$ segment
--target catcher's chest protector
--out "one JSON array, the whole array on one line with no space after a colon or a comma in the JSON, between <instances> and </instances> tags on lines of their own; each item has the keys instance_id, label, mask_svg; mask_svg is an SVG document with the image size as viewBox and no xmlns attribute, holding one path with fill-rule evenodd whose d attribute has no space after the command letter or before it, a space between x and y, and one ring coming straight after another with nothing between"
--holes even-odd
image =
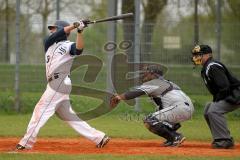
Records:
<instances>
[{"instance_id":1,"label":"catcher's chest protector","mask_svg":"<svg viewBox=\"0 0 240 160\"><path fill-rule=\"evenodd\" d=\"M180 89L177 85L171 82L164 79L155 79L150 81L149 81L143 84L145 86L154 86L152 92L150 92L150 96L162 96L166 94L167 92L172 90L173 89Z\"/></svg>"}]
</instances>

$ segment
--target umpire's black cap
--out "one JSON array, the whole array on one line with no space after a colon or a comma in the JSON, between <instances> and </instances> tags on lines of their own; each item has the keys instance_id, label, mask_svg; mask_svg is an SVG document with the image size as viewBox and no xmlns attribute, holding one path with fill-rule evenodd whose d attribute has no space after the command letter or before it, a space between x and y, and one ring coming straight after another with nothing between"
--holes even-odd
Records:
<instances>
[{"instance_id":1,"label":"umpire's black cap","mask_svg":"<svg viewBox=\"0 0 240 160\"><path fill-rule=\"evenodd\" d=\"M48 29L50 30L54 27L58 27L63 28L70 25L67 21L60 20L56 20L56 22L54 24L50 25L48 25Z\"/></svg>"},{"instance_id":2,"label":"umpire's black cap","mask_svg":"<svg viewBox=\"0 0 240 160\"><path fill-rule=\"evenodd\" d=\"M212 50L210 46L206 45L197 45L192 49L192 53L193 55L206 54L212 53Z\"/></svg>"}]
</instances>

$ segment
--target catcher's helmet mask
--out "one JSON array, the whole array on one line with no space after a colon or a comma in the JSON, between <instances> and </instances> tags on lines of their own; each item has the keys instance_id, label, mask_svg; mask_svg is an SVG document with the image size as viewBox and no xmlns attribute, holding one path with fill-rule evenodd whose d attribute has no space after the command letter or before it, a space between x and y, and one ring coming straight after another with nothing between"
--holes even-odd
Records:
<instances>
[{"instance_id":1,"label":"catcher's helmet mask","mask_svg":"<svg viewBox=\"0 0 240 160\"><path fill-rule=\"evenodd\" d=\"M192 55L200 55L212 53L212 50L210 46L206 45L196 45L192 50Z\"/></svg>"},{"instance_id":2,"label":"catcher's helmet mask","mask_svg":"<svg viewBox=\"0 0 240 160\"><path fill-rule=\"evenodd\" d=\"M144 68L143 69L140 74L140 78L142 82L144 82L154 79L152 75L154 75L155 78L159 78L159 77L163 76L163 70L160 66L156 65L150 65Z\"/></svg>"},{"instance_id":3,"label":"catcher's helmet mask","mask_svg":"<svg viewBox=\"0 0 240 160\"><path fill-rule=\"evenodd\" d=\"M192 52L191 50L192 55L191 59L195 66L196 65L201 65L202 63L202 58L204 54L212 54L212 50L210 46L206 45L196 45L192 50Z\"/></svg>"},{"instance_id":4,"label":"catcher's helmet mask","mask_svg":"<svg viewBox=\"0 0 240 160\"><path fill-rule=\"evenodd\" d=\"M162 76L163 74L162 68L160 66L154 65L150 65L146 67L146 72L151 73L158 74L156 75Z\"/></svg>"}]
</instances>

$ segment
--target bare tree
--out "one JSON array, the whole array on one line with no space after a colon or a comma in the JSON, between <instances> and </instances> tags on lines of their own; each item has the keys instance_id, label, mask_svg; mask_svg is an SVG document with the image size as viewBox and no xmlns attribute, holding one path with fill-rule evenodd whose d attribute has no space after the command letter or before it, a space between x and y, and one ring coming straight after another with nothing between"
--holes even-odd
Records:
<instances>
[{"instance_id":1,"label":"bare tree","mask_svg":"<svg viewBox=\"0 0 240 160\"><path fill-rule=\"evenodd\" d=\"M0 0L0 10L3 10L5 6L5 0Z\"/></svg>"},{"instance_id":2,"label":"bare tree","mask_svg":"<svg viewBox=\"0 0 240 160\"><path fill-rule=\"evenodd\" d=\"M236 0L227 0L227 2L231 10L232 14L236 17L239 22L240 20L240 9L239 11L240 5L240 1Z\"/></svg>"},{"instance_id":3,"label":"bare tree","mask_svg":"<svg viewBox=\"0 0 240 160\"><path fill-rule=\"evenodd\" d=\"M124 40L131 41L134 45L134 31L135 33L134 24L134 20L132 19L127 19L123 21ZM126 13L130 12L134 13L135 11L134 0L122 0L122 13ZM126 54L128 55L128 59L129 61L133 61L134 59L134 47L133 47L129 49Z\"/></svg>"},{"instance_id":4,"label":"bare tree","mask_svg":"<svg viewBox=\"0 0 240 160\"><path fill-rule=\"evenodd\" d=\"M42 37L45 37L47 33L46 27L47 25L48 19L50 15L51 14L56 11L56 0L40 0L36 1L28 0L23 0L23 4L27 6L26 7L30 8L31 12L31 14L40 15L42 19ZM77 2L75 1L71 0L73 1L61 1L60 6L60 11Z\"/></svg>"},{"instance_id":5,"label":"bare tree","mask_svg":"<svg viewBox=\"0 0 240 160\"><path fill-rule=\"evenodd\" d=\"M55 1L47 0L31 1L33 0L24 0L23 3L23 5L27 5L26 6L29 10L30 14L33 15L39 14L42 18L42 36L44 37L46 34L46 28L48 17L54 10L55 8L55 4L54 6Z\"/></svg>"},{"instance_id":6,"label":"bare tree","mask_svg":"<svg viewBox=\"0 0 240 160\"><path fill-rule=\"evenodd\" d=\"M91 18L89 17L100 18L105 17L107 14L106 10L107 6L107 1L105 0L88 0L86 1L77 1L71 5L69 5L68 10L72 13L74 17L81 18Z\"/></svg>"},{"instance_id":7,"label":"bare tree","mask_svg":"<svg viewBox=\"0 0 240 160\"><path fill-rule=\"evenodd\" d=\"M4 62L9 62L10 56L10 32L8 32L12 29L8 29L12 26L9 24L13 22L12 18L15 16L15 4L10 3L9 0L1 0L0 3L0 12L1 12L0 16L0 20L3 22L4 22L2 26L2 34L1 32L3 39L0 41L3 41L4 49L4 53L3 51L4 57L2 57Z\"/></svg>"},{"instance_id":8,"label":"bare tree","mask_svg":"<svg viewBox=\"0 0 240 160\"><path fill-rule=\"evenodd\" d=\"M143 25L142 32L142 44L141 59L144 59L145 61L149 60L149 55L151 51L151 47L152 37L154 29L154 27L157 21L158 16L166 5L167 4L167 0L142 0L143 9L144 13ZM124 21L123 30L124 28L124 39L126 40L130 40L134 42L134 25L133 20L129 19L129 20ZM134 5L134 0L122 0L122 12L133 12L133 14L135 10ZM129 56L130 60L133 60L133 50L129 50Z\"/></svg>"},{"instance_id":9,"label":"bare tree","mask_svg":"<svg viewBox=\"0 0 240 160\"><path fill-rule=\"evenodd\" d=\"M154 28L155 24L156 24L158 15L160 14L163 9L167 4L167 0L149 0L147 1L142 1L142 3L144 11L144 16L142 32L142 48L141 59L148 60L149 60L149 55L151 52L151 45Z\"/></svg>"}]
</instances>

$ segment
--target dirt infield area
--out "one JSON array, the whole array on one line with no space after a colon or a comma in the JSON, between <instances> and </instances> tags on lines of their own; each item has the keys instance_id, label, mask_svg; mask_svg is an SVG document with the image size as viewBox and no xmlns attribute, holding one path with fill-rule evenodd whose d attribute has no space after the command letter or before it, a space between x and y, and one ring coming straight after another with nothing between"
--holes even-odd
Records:
<instances>
[{"instance_id":1,"label":"dirt infield area","mask_svg":"<svg viewBox=\"0 0 240 160\"><path fill-rule=\"evenodd\" d=\"M96 148L93 143L83 138L74 139L46 138L39 138L35 146L32 150L23 151L21 152L28 153L38 153L61 154L104 154L127 155L168 155L191 156L227 156L231 157L236 156L240 156L240 146L238 143L234 149L230 149L226 150L222 149L211 149L210 144L206 142L188 141L187 140L179 147L164 147L160 146L162 142L157 140L146 140L126 139L112 138L108 144L104 148L100 149ZM0 138L0 153L6 153L13 150L15 146L19 140L18 138Z\"/></svg>"}]
</instances>

